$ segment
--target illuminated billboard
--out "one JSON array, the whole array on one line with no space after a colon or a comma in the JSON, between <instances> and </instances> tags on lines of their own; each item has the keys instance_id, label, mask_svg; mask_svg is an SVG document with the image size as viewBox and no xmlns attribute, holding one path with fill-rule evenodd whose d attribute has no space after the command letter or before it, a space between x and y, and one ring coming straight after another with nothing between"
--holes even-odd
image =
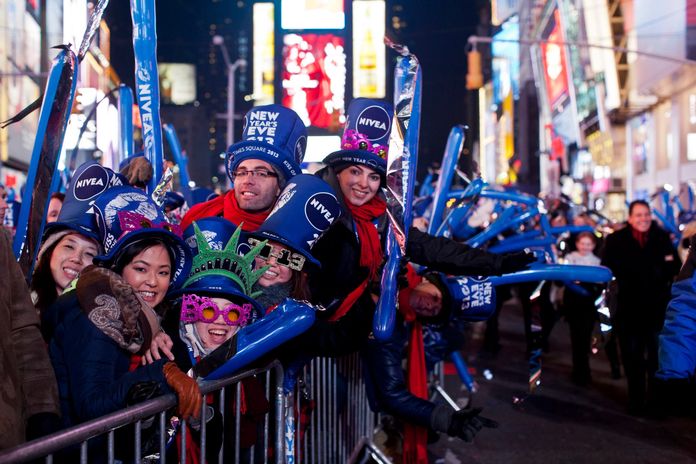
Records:
<instances>
[{"instance_id":1,"label":"illuminated billboard","mask_svg":"<svg viewBox=\"0 0 696 464\"><path fill-rule=\"evenodd\" d=\"M255 3L253 6L253 94L256 105L265 105L274 103L274 3Z\"/></svg>"},{"instance_id":2,"label":"illuminated billboard","mask_svg":"<svg viewBox=\"0 0 696 464\"><path fill-rule=\"evenodd\" d=\"M547 40L541 44L541 57L548 100L552 110L562 103L568 95L568 86L567 61L563 35L561 28L559 11L557 8L551 18L550 17L542 38Z\"/></svg>"},{"instance_id":3,"label":"illuminated billboard","mask_svg":"<svg viewBox=\"0 0 696 464\"><path fill-rule=\"evenodd\" d=\"M383 42L385 31L385 0L362 0L353 2L353 97L384 98L386 91L385 77L386 71L385 59L386 51Z\"/></svg>"},{"instance_id":4,"label":"illuminated billboard","mask_svg":"<svg viewBox=\"0 0 696 464\"><path fill-rule=\"evenodd\" d=\"M519 24L517 16L511 18L503 24L500 31L494 35L491 49L493 57L492 63L493 81L494 102L499 105L511 91L515 100L519 98Z\"/></svg>"},{"instance_id":5,"label":"illuminated billboard","mask_svg":"<svg viewBox=\"0 0 696 464\"><path fill-rule=\"evenodd\" d=\"M306 125L337 131L343 119L345 102L346 60L343 38L333 34L288 34L283 37L282 68L282 104L292 109L302 118Z\"/></svg>"},{"instance_id":6,"label":"illuminated billboard","mask_svg":"<svg viewBox=\"0 0 696 464\"><path fill-rule=\"evenodd\" d=\"M159 82L161 103L166 104L183 105L193 103L196 99L196 78L195 65L184 63L158 63Z\"/></svg>"},{"instance_id":7,"label":"illuminated billboard","mask_svg":"<svg viewBox=\"0 0 696 464\"><path fill-rule=\"evenodd\" d=\"M344 0L281 0L281 28L288 30L327 29L345 29Z\"/></svg>"}]
</instances>

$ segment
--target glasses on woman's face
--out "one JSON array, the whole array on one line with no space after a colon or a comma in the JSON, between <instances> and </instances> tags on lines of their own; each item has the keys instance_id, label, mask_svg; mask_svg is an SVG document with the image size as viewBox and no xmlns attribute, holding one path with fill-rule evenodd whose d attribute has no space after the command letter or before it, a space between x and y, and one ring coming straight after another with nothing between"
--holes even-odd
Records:
<instances>
[{"instance_id":1,"label":"glasses on woman's face","mask_svg":"<svg viewBox=\"0 0 696 464\"><path fill-rule=\"evenodd\" d=\"M225 324L229 326L242 327L246 326L250 321L253 309L253 307L250 303L246 303L241 306L231 302L222 309L214 302L212 298L190 294L185 294L182 299L181 321L185 323L192 323L196 322L213 323L221 316Z\"/></svg>"},{"instance_id":2,"label":"glasses on woman's face","mask_svg":"<svg viewBox=\"0 0 696 464\"><path fill-rule=\"evenodd\" d=\"M275 178L279 176L274 172L269 170L263 169L248 170L244 169L238 169L232 173L233 180L238 177L241 178L246 178L247 176L256 177L262 179Z\"/></svg>"},{"instance_id":3,"label":"glasses on woman's face","mask_svg":"<svg viewBox=\"0 0 696 464\"><path fill-rule=\"evenodd\" d=\"M294 253L286 248L277 246L267 243L261 250L258 255L259 258L265 261L273 257L278 265L284 266L296 271L300 271L303 269L306 258L300 253ZM262 241L251 237L247 239L251 246L255 246Z\"/></svg>"}]
</instances>

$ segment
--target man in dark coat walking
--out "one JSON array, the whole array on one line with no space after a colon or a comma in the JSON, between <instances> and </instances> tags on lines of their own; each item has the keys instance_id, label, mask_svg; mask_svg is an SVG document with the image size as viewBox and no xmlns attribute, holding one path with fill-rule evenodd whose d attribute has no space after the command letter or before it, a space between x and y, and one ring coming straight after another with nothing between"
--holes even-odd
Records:
<instances>
[{"instance_id":1,"label":"man in dark coat walking","mask_svg":"<svg viewBox=\"0 0 696 464\"><path fill-rule=\"evenodd\" d=\"M623 363L628 383L628 411L632 414L644 413L647 389L651 389L657 367L657 357L658 335L663 325L666 307L669 300L671 283L678 272L681 264L668 233L652 221L651 211L647 201L635 200L629 206L628 226L607 237L602 260L602 264L611 269L618 283L618 303L614 321L614 329L617 333ZM646 373L648 381L646 390Z\"/></svg>"}]
</instances>

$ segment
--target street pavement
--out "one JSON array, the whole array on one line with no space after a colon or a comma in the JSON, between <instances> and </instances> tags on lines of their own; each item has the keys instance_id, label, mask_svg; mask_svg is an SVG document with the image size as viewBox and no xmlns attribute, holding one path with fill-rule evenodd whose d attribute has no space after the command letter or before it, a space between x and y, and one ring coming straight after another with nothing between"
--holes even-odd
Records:
<instances>
[{"instance_id":1,"label":"street pavement","mask_svg":"<svg viewBox=\"0 0 696 464\"><path fill-rule=\"evenodd\" d=\"M571 356L568 326L563 319L558 322L551 335L549 353L544 354L541 383L535 393L526 397L527 387L527 364L521 306L512 299L502 309L500 320L501 351L495 356L478 354L481 338L475 331L465 351L470 368L474 371L480 389L471 399L474 406L483 408L482 415L500 422L499 429L483 429L471 444L445 436L429 447L430 461L436 463L545 463L651 463L696 463L696 418L673 418L658 420L632 416L625 413L626 377L616 380L611 378L609 364L603 350L591 358L593 381L588 387L575 386L570 380ZM445 389L461 402L469 396L454 374L446 375ZM487 368L493 377L489 381L482 375Z\"/></svg>"}]
</instances>

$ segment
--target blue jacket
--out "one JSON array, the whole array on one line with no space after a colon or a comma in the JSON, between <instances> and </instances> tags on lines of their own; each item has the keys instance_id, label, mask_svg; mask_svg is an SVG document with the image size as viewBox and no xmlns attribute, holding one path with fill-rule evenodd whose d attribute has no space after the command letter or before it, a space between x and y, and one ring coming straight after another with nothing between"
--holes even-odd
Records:
<instances>
[{"instance_id":1,"label":"blue jacket","mask_svg":"<svg viewBox=\"0 0 696 464\"><path fill-rule=\"evenodd\" d=\"M656 376L661 379L683 379L691 377L696 370L696 282L693 277L674 283L672 287L672 298L667 308L664 326L659 336L659 350L658 354L659 366Z\"/></svg>"},{"instance_id":2,"label":"blue jacket","mask_svg":"<svg viewBox=\"0 0 696 464\"><path fill-rule=\"evenodd\" d=\"M163 393L171 392L167 384L162 371L165 359L129 372L131 355L95 326L80 309L75 290L60 297L45 313L43 321L52 334L49 346L49 353L57 379L64 427L67 427L111 413L126 407L126 400L129 390L138 383L154 381L158 383Z\"/></svg>"}]
</instances>

